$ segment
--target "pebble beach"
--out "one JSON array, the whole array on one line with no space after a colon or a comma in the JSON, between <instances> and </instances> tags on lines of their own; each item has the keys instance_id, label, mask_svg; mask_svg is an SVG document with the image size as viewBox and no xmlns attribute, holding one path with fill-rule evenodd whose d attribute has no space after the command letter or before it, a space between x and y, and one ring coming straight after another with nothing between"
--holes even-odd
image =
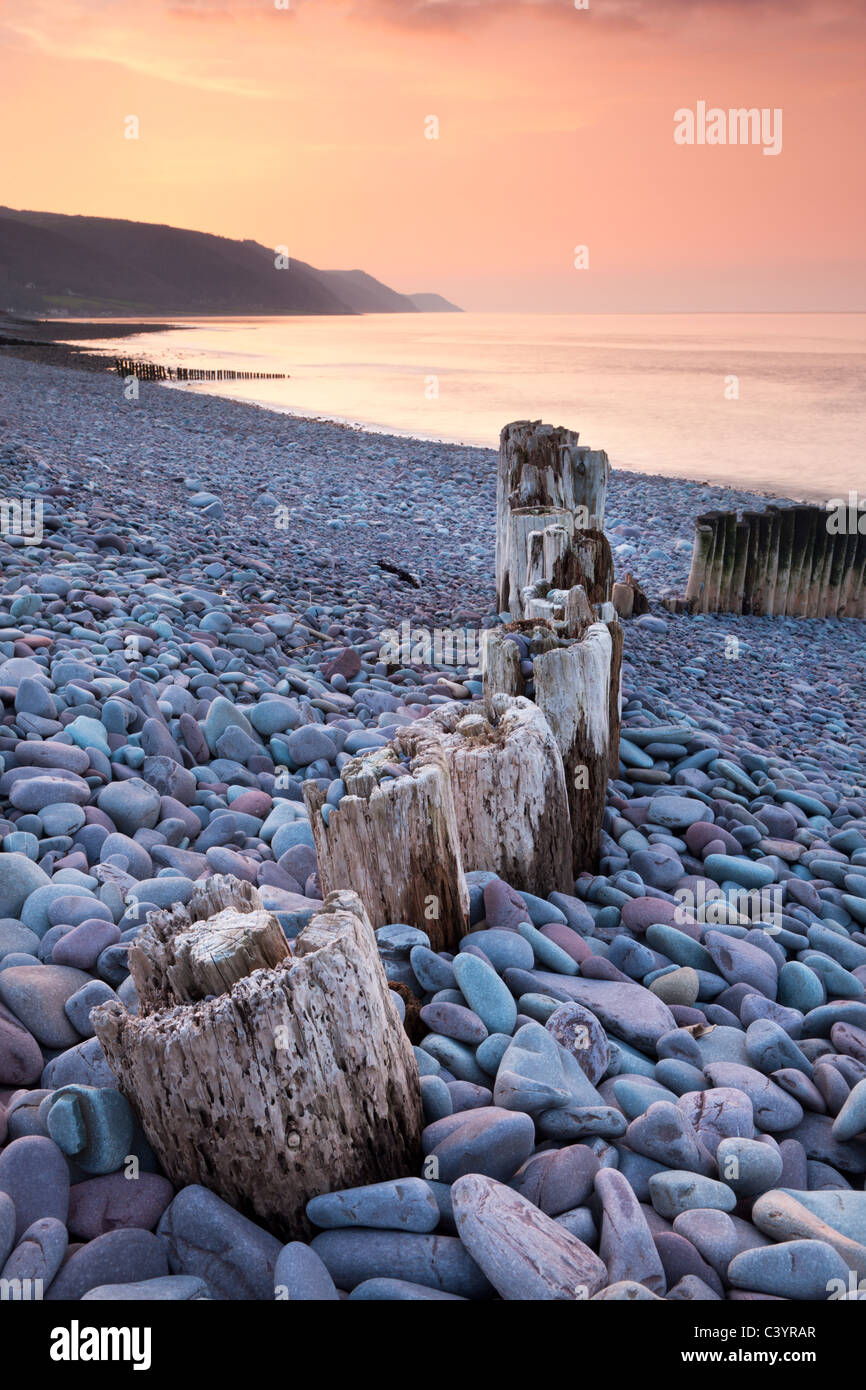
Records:
<instances>
[{"instance_id":1,"label":"pebble beach","mask_svg":"<svg viewBox=\"0 0 866 1390\"><path fill-rule=\"evenodd\" d=\"M477 664L383 661L384 633L468 633L500 624L494 601L495 452L374 433L145 382L132 400L113 375L2 356L0 363L0 494L38 507L38 535L2 528L0 555L0 1281L35 1280L45 1300L521 1300L822 1301L866 1296L866 622L672 614L662 601L685 591L696 516L710 509L761 508L769 499L731 488L613 470L605 522L618 576L630 571L649 597L650 613L626 622L619 774L609 782L598 874L580 874L569 893L523 894L483 867L469 873L472 927L456 955L432 950L422 921L379 927L378 951L400 1015L410 1012L424 1106L423 1163L417 1175L316 1196L306 1208L313 1236L288 1243L202 1186L176 1187L164 1173L102 1053L89 1014L106 1001L138 1007L126 956L151 911L187 902L203 879L225 874L253 884L292 942L322 906L316 851L300 788L312 778L339 808L344 763L444 704L482 698Z\"/></svg>"}]
</instances>

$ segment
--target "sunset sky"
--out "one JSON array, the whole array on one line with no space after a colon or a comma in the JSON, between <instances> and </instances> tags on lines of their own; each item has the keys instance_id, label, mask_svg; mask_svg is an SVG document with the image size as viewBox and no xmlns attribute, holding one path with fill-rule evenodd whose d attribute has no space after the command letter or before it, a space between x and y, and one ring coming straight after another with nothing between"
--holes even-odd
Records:
<instances>
[{"instance_id":1,"label":"sunset sky","mask_svg":"<svg viewBox=\"0 0 866 1390\"><path fill-rule=\"evenodd\" d=\"M402 291L438 290L470 310L866 309L866 205L863 146L866 123L866 5L854 0L589 0L588 10L559 0L288 0L161 0L0 0L0 202L12 207L160 222L259 241L325 268L362 267ZM702 101L712 106L783 109L783 152L770 158L758 147L681 146L674 143L674 112ZM574 269L575 246L589 247L589 270ZM123 138L126 116L140 119L140 139ZM424 138L429 116L439 120L439 140Z\"/></svg>"}]
</instances>

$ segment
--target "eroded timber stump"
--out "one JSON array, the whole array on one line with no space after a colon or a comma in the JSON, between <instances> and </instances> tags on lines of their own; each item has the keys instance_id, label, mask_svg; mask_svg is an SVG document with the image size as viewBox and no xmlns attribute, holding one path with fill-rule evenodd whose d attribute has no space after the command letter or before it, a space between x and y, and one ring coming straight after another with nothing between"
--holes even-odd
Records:
<instances>
[{"instance_id":1,"label":"eroded timber stump","mask_svg":"<svg viewBox=\"0 0 866 1390\"><path fill-rule=\"evenodd\" d=\"M178 1185L202 1184L285 1239L308 1236L305 1202L323 1192L417 1172L422 1115L417 1065L386 980L370 922L356 893L334 892L296 940L292 956L275 919L263 909L255 889L232 878L214 878L198 889L189 906L154 914L130 951L130 967L140 994L140 1013L134 1016L115 1000L92 1011L92 1021L107 1061L132 1105L167 1176Z\"/></svg>"}]
</instances>

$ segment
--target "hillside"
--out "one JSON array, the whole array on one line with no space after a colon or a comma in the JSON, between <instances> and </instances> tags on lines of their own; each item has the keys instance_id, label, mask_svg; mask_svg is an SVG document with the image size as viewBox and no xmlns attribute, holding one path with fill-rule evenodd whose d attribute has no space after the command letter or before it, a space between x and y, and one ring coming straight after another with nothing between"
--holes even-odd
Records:
<instances>
[{"instance_id":1,"label":"hillside","mask_svg":"<svg viewBox=\"0 0 866 1390\"><path fill-rule=\"evenodd\" d=\"M274 251L251 240L242 241L156 224L0 208L0 310L36 314L192 315L295 314L299 315L419 312L414 303L362 271L322 271L292 257L288 269L276 269Z\"/></svg>"},{"instance_id":2,"label":"hillside","mask_svg":"<svg viewBox=\"0 0 866 1390\"><path fill-rule=\"evenodd\" d=\"M460 313L464 311L437 293L418 293L409 295L408 298L418 312Z\"/></svg>"}]
</instances>

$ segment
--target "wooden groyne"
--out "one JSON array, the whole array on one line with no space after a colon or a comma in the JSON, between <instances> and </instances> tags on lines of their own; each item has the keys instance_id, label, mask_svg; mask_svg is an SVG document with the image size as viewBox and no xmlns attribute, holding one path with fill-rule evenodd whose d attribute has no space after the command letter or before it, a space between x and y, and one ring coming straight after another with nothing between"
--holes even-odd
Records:
<instances>
[{"instance_id":1,"label":"wooden groyne","mask_svg":"<svg viewBox=\"0 0 866 1390\"><path fill-rule=\"evenodd\" d=\"M212 370L165 366L161 364L119 358L114 361L115 372L122 377L134 377L139 380L191 382L208 381L259 380L288 379L289 373L272 373L228 370L224 369Z\"/></svg>"},{"instance_id":2,"label":"wooden groyne","mask_svg":"<svg viewBox=\"0 0 866 1390\"><path fill-rule=\"evenodd\" d=\"M832 618L866 617L866 509L861 504L847 507L797 506L768 506L761 512L713 511L697 517L693 555L685 600L674 600L677 606L693 613L728 612L745 615Z\"/></svg>"},{"instance_id":3,"label":"wooden groyne","mask_svg":"<svg viewBox=\"0 0 866 1390\"><path fill-rule=\"evenodd\" d=\"M541 882L567 883L596 864L609 770L618 767L622 631L610 599L614 573L608 543L601 530L609 466L604 453L577 448L577 436L537 422L517 422L501 432L497 513L497 582L501 608L513 621L483 633L483 707L442 706L430 717L396 733L389 747L357 755L343 770L347 794L326 821L323 817L324 794L314 780L303 785L324 891L350 888L358 893L373 924L422 920L437 949L456 950L467 927L468 895L463 872L487 867L509 875L508 881L533 893ZM551 821L544 807L558 807ZM424 909L435 902L435 918Z\"/></svg>"},{"instance_id":4,"label":"wooden groyne","mask_svg":"<svg viewBox=\"0 0 866 1390\"><path fill-rule=\"evenodd\" d=\"M456 953L470 928L469 870L493 870L523 892L570 891L577 875L596 866L608 776L618 770L622 630L608 597L613 575L601 526L608 472L605 455L578 454L559 430L523 422L502 431L497 567L509 603L524 600L518 618L486 632L482 701L445 703L396 733L385 747L362 750L341 768L346 792L333 807L314 778L302 785L325 901L291 947L252 884L219 876L197 885L189 904L151 913L128 956L139 1004L135 1015L116 999L93 1010L94 1033L167 1176L176 1184L203 1183L289 1239L309 1236L306 1203L314 1194L418 1171L423 1114L417 1066L379 957L373 929L394 921L422 925L433 950ZM183 1088L176 1085L178 1057L189 1072ZM528 511L542 518L540 531L523 524ZM552 512L556 536L547 537Z\"/></svg>"}]
</instances>

